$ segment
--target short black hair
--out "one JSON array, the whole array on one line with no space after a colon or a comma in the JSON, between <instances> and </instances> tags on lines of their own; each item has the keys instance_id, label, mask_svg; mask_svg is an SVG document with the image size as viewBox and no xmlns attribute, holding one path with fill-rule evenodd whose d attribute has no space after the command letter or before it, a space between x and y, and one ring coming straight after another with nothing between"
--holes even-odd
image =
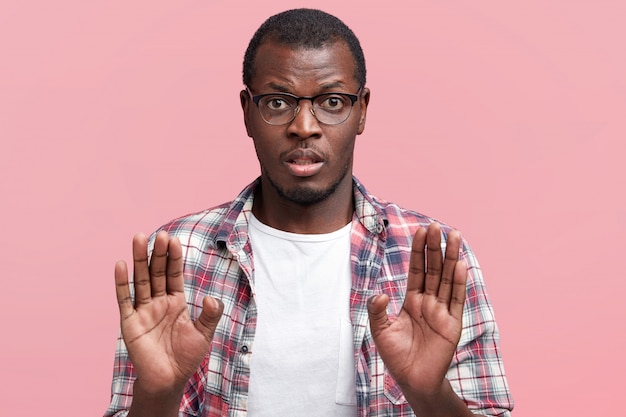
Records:
<instances>
[{"instance_id":1,"label":"short black hair","mask_svg":"<svg viewBox=\"0 0 626 417\"><path fill-rule=\"evenodd\" d=\"M250 41L244 56L243 67L243 83L248 86L254 75L254 61L258 48L264 41L269 39L275 42L295 48L307 48L314 49L343 40L347 45L353 56L356 68L355 77L361 88L365 86L366 74L365 58L359 41L351 29L336 17L320 10L301 8L285 11L270 17L260 26Z\"/></svg>"}]
</instances>

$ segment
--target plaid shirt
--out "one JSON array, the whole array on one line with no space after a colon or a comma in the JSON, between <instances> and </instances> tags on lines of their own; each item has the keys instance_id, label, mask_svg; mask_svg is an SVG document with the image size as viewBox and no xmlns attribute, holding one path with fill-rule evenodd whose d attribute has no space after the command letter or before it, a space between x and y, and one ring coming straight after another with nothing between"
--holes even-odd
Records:
<instances>
[{"instance_id":1,"label":"plaid shirt","mask_svg":"<svg viewBox=\"0 0 626 417\"><path fill-rule=\"evenodd\" d=\"M248 224L253 204L253 193L258 180L242 191L233 202L175 220L160 228L181 239L184 255L185 289L191 316L194 320L199 316L204 296L209 295L221 299L224 305L223 316L215 332L210 351L187 385L181 402L179 416L222 417L246 416L251 357L254 353L254 339L257 311L253 290L254 277L253 256L248 238ZM388 312L392 320L399 312L403 304L412 238L418 227L426 227L432 219L380 200L368 194L358 180L354 179L355 212L352 221L351 244L352 286L350 301L351 320L353 325L358 417L373 416L414 416L400 389L387 372L374 344L369 328L366 302L371 295L384 292L390 297ZM462 335L446 376L455 391L473 412L490 416L509 416L513 405L505 375L499 349L499 334L478 263L465 241L461 254L468 266L467 297L464 310ZM124 416L132 401L132 388L135 374L121 336L116 349L111 405L104 416ZM442 225L444 247L450 227Z\"/></svg>"}]
</instances>

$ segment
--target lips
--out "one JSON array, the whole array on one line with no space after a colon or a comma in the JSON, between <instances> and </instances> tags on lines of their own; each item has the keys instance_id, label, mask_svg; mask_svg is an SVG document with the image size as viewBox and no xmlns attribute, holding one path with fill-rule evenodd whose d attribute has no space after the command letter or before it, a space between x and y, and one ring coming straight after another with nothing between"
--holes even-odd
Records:
<instances>
[{"instance_id":1,"label":"lips","mask_svg":"<svg viewBox=\"0 0 626 417\"><path fill-rule=\"evenodd\" d=\"M324 159L316 152L310 149L298 149L287 154L285 158L283 159L288 169L292 175L300 177L308 177L317 174L321 169L324 163Z\"/></svg>"}]
</instances>

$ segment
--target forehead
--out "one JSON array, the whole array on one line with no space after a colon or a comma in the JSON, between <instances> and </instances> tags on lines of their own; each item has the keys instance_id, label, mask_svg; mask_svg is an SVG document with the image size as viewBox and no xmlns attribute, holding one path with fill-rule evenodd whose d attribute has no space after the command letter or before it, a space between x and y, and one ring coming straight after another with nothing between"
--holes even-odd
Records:
<instances>
[{"instance_id":1,"label":"forehead","mask_svg":"<svg viewBox=\"0 0 626 417\"><path fill-rule=\"evenodd\" d=\"M267 40L259 46L253 65L253 74L250 87L257 92L268 89L282 89L288 92L306 94L297 90L308 89L318 90L326 88L343 88L353 90L357 89L356 64L353 56L345 42L341 41L325 44L318 48L295 47Z\"/></svg>"}]
</instances>

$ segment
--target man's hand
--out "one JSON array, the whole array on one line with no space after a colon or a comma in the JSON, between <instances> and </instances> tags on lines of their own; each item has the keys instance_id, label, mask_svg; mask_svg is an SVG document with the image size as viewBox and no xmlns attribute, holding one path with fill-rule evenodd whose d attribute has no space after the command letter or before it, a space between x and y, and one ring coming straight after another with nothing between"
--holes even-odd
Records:
<instances>
[{"instance_id":1,"label":"man's hand","mask_svg":"<svg viewBox=\"0 0 626 417\"><path fill-rule=\"evenodd\" d=\"M384 294L370 298L368 306L371 330L377 349L389 372L402 389L410 404L412 398L427 399L442 398L442 393L451 393L450 387L445 377L461 335L463 309L466 291L467 268L465 262L458 260L461 243L461 234L454 230L448 236L444 260L442 258L440 225L433 222L427 229L419 228L414 237L408 275L407 290L403 306L396 320L390 322L385 309L390 298Z\"/></svg>"},{"instance_id":2,"label":"man's hand","mask_svg":"<svg viewBox=\"0 0 626 417\"><path fill-rule=\"evenodd\" d=\"M185 385L201 363L209 348L216 327L223 311L223 303L208 296L204 298L202 313L195 323L191 321L184 293L182 251L181 245L177 238L169 238L166 232L157 233L150 264L147 257L147 239L143 234L137 234L133 240L134 278L135 299L134 306L130 296L127 267L125 261L117 261L115 268L116 293L120 311L122 335L131 361L137 373L136 391L139 383L144 397L181 393Z\"/></svg>"}]
</instances>

